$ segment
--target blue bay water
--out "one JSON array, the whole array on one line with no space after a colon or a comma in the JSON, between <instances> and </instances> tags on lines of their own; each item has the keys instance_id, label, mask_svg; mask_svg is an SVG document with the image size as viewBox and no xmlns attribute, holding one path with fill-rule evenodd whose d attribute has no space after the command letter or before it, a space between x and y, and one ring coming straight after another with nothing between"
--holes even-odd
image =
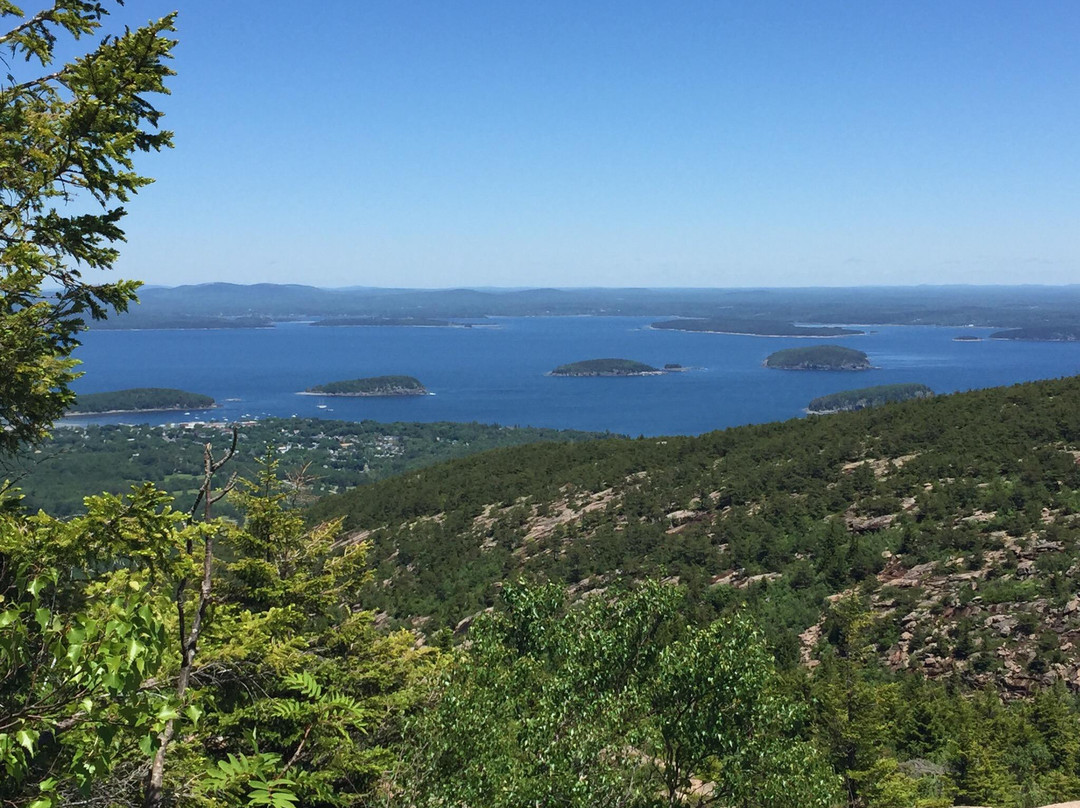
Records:
<instances>
[{"instance_id":1,"label":"blue bay water","mask_svg":"<svg viewBox=\"0 0 1080 808\"><path fill-rule=\"evenodd\" d=\"M462 421L610 431L632 435L694 434L730 426L800 417L811 398L840 390L900 382L921 382L939 394L1080 373L1080 344L997 341L955 342L955 335L986 336L992 329L870 325L863 336L824 340L706 334L648 329L656 317L534 317L491 319L495 327L453 328L379 327L317 327L294 322L269 329L90 331L77 353L85 374L74 387L83 394L132 387L174 387L213 396L223 407L187 416L165 413L87 418L78 421L159 423L196 419L233 420L246 417L293 416L386 421ZM863 372L768 371L761 363L774 350L822 343L843 344L867 352L876 369ZM422 397L352 398L301 396L296 392L329 381L388 374L413 375L435 395ZM621 378L555 378L544 375L559 364L600 357L628 358L657 366L674 362L700 369L660 376Z\"/></svg>"}]
</instances>

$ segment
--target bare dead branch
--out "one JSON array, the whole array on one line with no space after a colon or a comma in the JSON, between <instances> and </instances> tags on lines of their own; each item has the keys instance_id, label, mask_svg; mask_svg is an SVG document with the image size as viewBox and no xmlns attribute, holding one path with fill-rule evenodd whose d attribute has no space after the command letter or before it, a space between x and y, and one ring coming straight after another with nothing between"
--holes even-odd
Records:
<instances>
[{"instance_id":1,"label":"bare dead branch","mask_svg":"<svg viewBox=\"0 0 1080 808\"><path fill-rule=\"evenodd\" d=\"M206 613L212 598L213 551L215 530L207 527L203 539L202 575L195 610L188 629L185 608L185 595L189 580L184 575L178 583L175 597L179 620L179 636L181 663L176 685L176 693L179 701L183 701L193 672L197 649ZM238 428L233 426L231 444L219 459L214 458L211 443L204 445L204 473L199 492L190 512L189 521L194 521L201 503L203 507L203 518L206 525L211 522L211 506L221 500L235 485L236 477L235 472L223 488L215 493L213 483L215 475L235 454L238 441ZM147 775L143 806L147 808L160 808L164 803L163 781L165 761L168 748L175 735L175 720L169 719L159 735L159 745ZM194 548L188 538L187 550L190 555Z\"/></svg>"}]
</instances>

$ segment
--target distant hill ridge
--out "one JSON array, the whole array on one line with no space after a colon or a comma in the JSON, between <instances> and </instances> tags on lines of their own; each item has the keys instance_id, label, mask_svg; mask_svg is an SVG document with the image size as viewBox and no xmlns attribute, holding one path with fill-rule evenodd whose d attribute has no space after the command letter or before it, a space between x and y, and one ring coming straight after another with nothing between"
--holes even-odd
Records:
<instances>
[{"instance_id":1,"label":"distant hill ridge","mask_svg":"<svg viewBox=\"0 0 1080 808\"><path fill-rule=\"evenodd\" d=\"M1048 322L1080 328L1080 286L1045 287L1029 286L1002 287L980 286L765 289L605 289L601 288L533 289L404 289L353 287L330 289L299 285L213 283L173 287L144 287L140 292L141 303L126 313L92 325L96 328L158 327L154 324L172 320L180 328L184 318L220 318L237 323L237 318L253 317L252 324L265 320L340 317L397 317L468 318L485 316L564 315L624 315L658 317L673 316L743 322L757 320L819 329L838 323L973 325L1017 328L1042 325Z\"/></svg>"}]
</instances>

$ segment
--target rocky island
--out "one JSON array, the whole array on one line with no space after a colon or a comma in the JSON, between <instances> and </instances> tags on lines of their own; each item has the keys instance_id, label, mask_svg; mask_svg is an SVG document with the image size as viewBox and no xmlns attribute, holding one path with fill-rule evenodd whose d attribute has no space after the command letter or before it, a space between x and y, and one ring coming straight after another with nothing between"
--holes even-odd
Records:
<instances>
[{"instance_id":1,"label":"rocky island","mask_svg":"<svg viewBox=\"0 0 1080 808\"><path fill-rule=\"evenodd\" d=\"M801 326L789 322L766 320L707 318L682 318L653 323L650 328L657 329L736 335L773 337L790 336L824 338L844 336L863 335L863 331L834 326Z\"/></svg>"},{"instance_id":2,"label":"rocky island","mask_svg":"<svg viewBox=\"0 0 1080 808\"><path fill-rule=\"evenodd\" d=\"M131 388L122 390L79 395L76 401L65 414L65 416L168 411L180 411L209 409L217 406L215 400L210 396L169 388Z\"/></svg>"},{"instance_id":3,"label":"rocky island","mask_svg":"<svg viewBox=\"0 0 1080 808\"><path fill-rule=\"evenodd\" d=\"M806 408L809 414L829 414L838 412L859 410L884 404L934 396L933 392L927 385L916 383L904 383L870 387L839 392L813 399Z\"/></svg>"},{"instance_id":4,"label":"rocky island","mask_svg":"<svg viewBox=\"0 0 1080 808\"><path fill-rule=\"evenodd\" d=\"M558 366L547 375L565 377L617 377L658 375L675 369L663 370L637 361L624 359L605 358L580 361Z\"/></svg>"},{"instance_id":5,"label":"rocky island","mask_svg":"<svg viewBox=\"0 0 1080 808\"><path fill-rule=\"evenodd\" d=\"M389 375L331 382L309 388L301 394L349 397L404 396L429 394L425 387L415 377L398 375Z\"/></svg>"},{"instance_id":6,"label":"rocky island","mask_svg":"<svg viewBox=\"0 0 1080 808\"><path fill-rule=\"evenodd\" d=\"M791 370L831 370L854 371L872 369L867 354L861 351L840 346L828 345L820 345L811 347L787 349L775 352L766 358L764 365L769 368Z\"/></svg>"}]
</instances>

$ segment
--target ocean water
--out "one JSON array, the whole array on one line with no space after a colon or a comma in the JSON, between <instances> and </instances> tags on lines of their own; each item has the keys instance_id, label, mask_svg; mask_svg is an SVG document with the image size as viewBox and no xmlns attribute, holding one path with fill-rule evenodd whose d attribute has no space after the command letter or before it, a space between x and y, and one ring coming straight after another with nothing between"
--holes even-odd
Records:
<instances>
[{"instance_id":1,"label":"ocean water","mask_svg":"<svg viewBox=\"0 0 1080 808\"><path fill-rule=\"evenodd\" d=\"M174 387L213 396L223 406L212 411L81 418L72 422L155 423L202 419L225 420L270 416L392 421L462 421L610 431L632 435L694 434L735 425L801 417L811 398L840 390L900 382L922 382L939 394L1080 373L1080 344L997 341L955 342L955 335L986 336L994 329L903 326L868 326L866 335L824 341L866 351L876 369L862 372L772 371L761 366L766 356L777 349L817 344L823 340L690 333L647 328L660 317L532 317L491 319L490 326L464 328L374 327L315 327L297 322L268 329L90 331L76 355L85 374L74 386L82 394L131 387ZM329 381L388 374L415 375L434 395L420 397L352 398L301 396L296 392ZM563 363L602 357L626 358L653 364L677 363L697 369L663 376L618 378L553 378L544 374Z\"/></svg>"}]
</instances>

